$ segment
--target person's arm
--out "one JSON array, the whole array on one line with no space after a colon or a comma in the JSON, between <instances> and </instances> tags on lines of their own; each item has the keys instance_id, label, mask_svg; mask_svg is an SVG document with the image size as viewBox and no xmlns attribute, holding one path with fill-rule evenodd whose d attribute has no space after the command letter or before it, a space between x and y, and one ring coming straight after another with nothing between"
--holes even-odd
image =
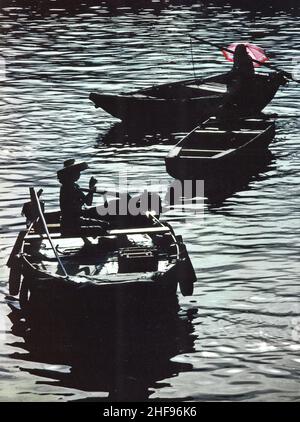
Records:
<instances>
[{"instance_id":1,"label":"person's arm","mask_svg":"<svg viewBox=\"0 0 300 422\"><path fill-rule=\"evenodd\" d=\"M95 191L96 190L90 190L90 192L86 195L85 196L85 203L87 206L91 206L93 201L93 195Z\"/></svg>"},{"instance_id":2,"label":"person's arm","mask_svg":"<svg viewBox=\"0 0 300 422\"><path fill-rule=\"evenodd\" d=\"M91 206L93 201L93 196L96 191L96 188L97 180L93 177L92 176L89 182L89 191L87 195L85 195L85 203L87 206Z\"/></svg>"}]
</instances>

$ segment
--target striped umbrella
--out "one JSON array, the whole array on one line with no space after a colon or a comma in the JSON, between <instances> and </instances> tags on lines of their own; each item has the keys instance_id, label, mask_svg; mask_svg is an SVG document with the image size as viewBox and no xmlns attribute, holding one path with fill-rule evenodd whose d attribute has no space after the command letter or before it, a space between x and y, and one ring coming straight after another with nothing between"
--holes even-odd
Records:
<instances>
[{"instance_id":1,"label":"striped umbrella","mask_svg":"<svg viewBox=\"0 0 300 422\"><path fill-rule=\"evenodd\" d=\"M243 44L246 48L248 54L251 58L260 62L262 63L253 62L255 67L259 67L262 64L269 60L264 51L261 47L255 45L247 42L242 42L244 43L233 43L229 45L226 49L222 50L222 52L225 57L228 61L233 62L234 60L234 52L236 48L239 44Z\"/></svg>"}]
</instances>

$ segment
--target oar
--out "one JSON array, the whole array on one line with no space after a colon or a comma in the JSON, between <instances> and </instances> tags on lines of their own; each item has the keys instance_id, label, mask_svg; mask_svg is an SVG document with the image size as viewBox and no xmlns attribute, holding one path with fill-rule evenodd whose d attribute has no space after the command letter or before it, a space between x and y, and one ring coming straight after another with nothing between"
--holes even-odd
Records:
<instances>
[{"instance_id":1,"label":"oar","mask_svg":"<svg viewBox=\"0 0 300 422\"><path fill-rule=\"evenodd\" d=\"M34 188L30 188L30 195L32 204L36 207L36 209L38 216L42 223L44 229L54 253L60 266L65 277L69 277L62 262L58 255L56 248L55 248L48 229L41 207L39 199L36 192Z\"/></svg>"},{"instance_id":2,"label":"oar","mask_svg":"<svg viewBox=\"0 0 300 422\"><path fill-rule=\"evenodd\" d=\"M106 194L113 195L117 196L118 197L120 196L120 192L114 191L100 190L102 191L96 191L95 190L94 195L102 195L102 196ZM92 191L90 189L82 188L81 187L81 191L89 193Z\"/></svg>"},{"instance_id":3,"label":"oar","mask_svg":"<svg viewBox=\"0 0 300 422\"><path fill-rule=\"evenodd\" d=\"M160 221L155 215L152 211L147 211L145 214L147 218L151 219L154 225L158 225L162 227L168 227L170 231L171 236L176 246L178 259L180 255L180 250L177 239L171 226L165 224Z\"/></svg>"},{"instance_id":4,"label":"oar","mask_svg":"<svg viewBox=\"0 0 300 422\"><path fill-rule=\"evenodd\" d=\"M262 117L262 119L286 119L290 118L293 119L300 118L300 114L296 115L279 115L276 113L272 113L274 114L269 114L268 116L268 114Z\"/></svg>"},{"instance_id":5,"label":"oar","mask_svg":"<svg viewBox=\"0 0 300 422\"><path fill-rule=\"evenodd\" d=\"M257 60L250 57L253 62L264 66L270 68L268 69L274 70L278 72L280 72L286 77L291 80L295 82L300 83L300 81L294 78L293 78L292 74L283 70L278 68L277 66L271 65L268 63ZM190 37L191 38L204 43L212 46L221 50L223 50L229 52L230 54L234 54L234 51L222 46L219 44L213 43L205 39L197 37L193 35L189 35Z\"/></svg>"},{"instance_id":6,"label":"oar","mask_svg":"<svg viewBox=\"0 0 300 422\"><path fill-rule=\"evenodd\" d=\"M300 118L300 114L298 115L279 115L276 113L271 113L273 114L257 115L253 115L243 116L238 118L234 117L233 120L238 120L242 121L252 119L262 120L277 119L289 119L287 118L295 119ZM200 126L202 126L210 120L210 117L209 119L201 123ZM196 130L198 128L197 126Z\"/></svg>"}]
</instances>

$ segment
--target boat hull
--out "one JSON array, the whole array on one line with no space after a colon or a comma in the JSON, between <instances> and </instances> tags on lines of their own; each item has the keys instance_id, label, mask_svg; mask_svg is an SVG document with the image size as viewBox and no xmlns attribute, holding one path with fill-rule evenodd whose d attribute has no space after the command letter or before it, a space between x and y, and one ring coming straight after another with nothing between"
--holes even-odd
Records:
<instances>
[{"instance_id":1,"label":"boat hull","mask_svg":"<svg viewBox=\"0 0 300 422\"><path fill-rule=\"evenodd\" d=\"M175 128L188 126L200 121L214 114L222 102L223 97L216 95L209 97L204 97L184 99L179 100L171 99L136 98L131 96L103 94L92 93L90 98L95 104L97 108L99 107L113 116L127 123L129 127L142 125L148 128L154 126L171 127Z\"/></svg>"},{"instance_id":2,"label":"boat hull","mask_svg":"<svg viewBox=\"0 0 300 422\"><path fill-rule=\"evenodd\" d=\"M170 127L174 128L187 127L191 127L211 116L215 115L218 111L219 107L226 101L226 93L217 90L214 92L213 88L208 92L201 88L192 90L193 95L189 97L187 90L186 97L179 88L184 87L184 81L176 86L176 93L173 98L166 88L166 85L161 85L138 92L126 94L105 94L94 92L90 94L90 100L94 103L96 108L101 108L108 113L126 123L130 126L137 127L142 125L145 127ZM256 75L253 85L246 96L242 96L236 100L236 113L240 116L256 115L264 109L274 97L280 86L283 82L282 77L275 75ZM205 79L208 84L216 82L224 84L226 75L220 75L217 77ZM170 84L170 92L174 89L174 84Z\"/></svg>"},{"instance_id":3,"label":"boat hull","mask_svg":"<svg viewBox=\"0 0 300 422\"><path fill-rule=\"evenodd\" d=\"M48 225L48 235L44 233L39 225L30 225L27 231L21 232L12 251L11 256L7 264L11 268L12 280L18 277L18 284L9 285L11 294L19 297L21 308L27 315L33 314L52 319L58 317L76 319L80 318L103 319L116 314L135 317L144 312L161 312L164 308L176 309L178 286L184 296L193 295L193 285L196 280L196 276L181 236L175 236L172 228L166 223L162 223L154 216L142 215L119 221L111 220L112 228L104 233L98 228L88 227L88 231L82 227L77 233L60 233L59 212L48 212L44 215ZM53 241L56 245L54 254Z\"/></svg>"},{"instance_id":4,"label":"boat hull","mask_svg":"<svg viewBox=\"0 0 300 422\"><path fill-rule=\"evenodd\" d=\"M167 309L177 311L178 307L177 292L178 281L175 275L176 267L172 271L167 272L157 281L144 280L114 284L98 285L92 282L88 283L81 283L73 282L71 278L67 280L62 278L49 275L24 267L22 285L20 295L20 305L28 318L32 315L39 315L44 320L67 319L75 322L79 319L101 320L103 324L111 324L116 315L128 318L133 318L144 313L161 312Z\"/></svg>"},{"instance_id":5,"label":"boat hull","mask_svg":"<svg viewBox=\"0 0 300 422\"><path fill-rule=\"evenodd\" d=\"M233 150L231 154L225 155L217 159L209 160L188 157L178 156L173 157L169 155L165 158L166 169L169 175L175 178L183 180L186 179L196 179L213 180L218 178L241 173L249 173L259 168L268 159L267 150L268 146L274 137L275 133L275 126L271 125L268 130L263 132L244 147Z\"/></svg>"}]
</instances>

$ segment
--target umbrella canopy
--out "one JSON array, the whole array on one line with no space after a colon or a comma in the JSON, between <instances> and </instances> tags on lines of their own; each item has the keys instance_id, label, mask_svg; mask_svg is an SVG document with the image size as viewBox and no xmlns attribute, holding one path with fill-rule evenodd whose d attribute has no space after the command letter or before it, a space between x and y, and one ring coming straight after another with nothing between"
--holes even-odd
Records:
<instances>
[{"instance_id":1,"label":"umbrella canopy","mask_svg":"<svg viewBox=\"0 0 300 422\"><path fill-rule=\"evenodd\" d=\"M230 44L227 48L227 50L231 50L233 53L239 44L241 44L245 45L248 54L252 59L257 60L263 63L269 60L265 53L263 49L253 44L246 42L242 42L240 43L234 43ZM234 55L225 50L221 50L226 59L233 63L234 60ZM253 62L253 63L255 67L259 67L260 65L259 63Z\"/></svg>"}]
</instances>

